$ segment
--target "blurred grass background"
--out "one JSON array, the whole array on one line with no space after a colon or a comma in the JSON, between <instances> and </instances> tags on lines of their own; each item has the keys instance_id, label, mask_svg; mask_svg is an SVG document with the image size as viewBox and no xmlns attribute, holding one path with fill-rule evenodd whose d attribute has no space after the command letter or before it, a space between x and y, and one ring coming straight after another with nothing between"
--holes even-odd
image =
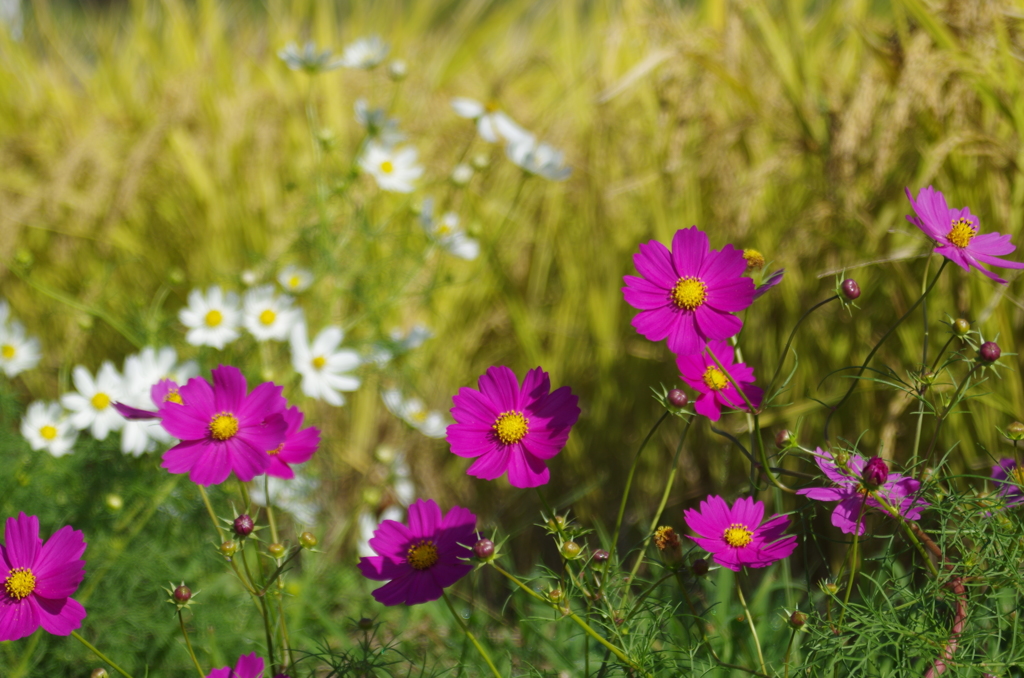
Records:
<instances>
[{"instance_id":1,"label":"blurred grass background","mask_svg":"<svg viewBox=\"0 0 1024 678\"><path fill-rule=\"evenodd\" d=\"M636 334L620 290L639 243L697 223L716 246L756 247L787 277L748 312L740 340L746 360L762 377L773 372L788 331L806 308L832 294L836 272L845 268L865 290L852 317L831 304L810 319L796 342L800 366L782 407L763 416L769 431L799 426L803 445L820 445L825 411L810 398L833 402L847 385L830 371L860 362L872 344L919 295L928 245L902 217L911 210L903 192L932 184L980 216L983 230L1010 233L1018 244L1024 216L1022 10L1020 3L984 0L666 2L393 0L369 3L156 1L84 6L37 1L28 6L24 41L0 34L0 292L44 346L44 362L14 382L22 399L51 398L66 387L71 366L120 359L137 344L182 341L176 315L190 288L216 283L237 289L246 268L269 278L286 262L310 266L320 278L303 303L314 327L341 322L358 345L394 327L426 321L438 335L388 374L371 374L343 410L305 404L326 440L317 461L336 537L347 532L382 442L407 450L420 495L466 506L511 533L531 526L539 506L532 495L468 478L442 441L429 441L403 428L382 407L377 388L396 380L438 410L493 363L510 365L519 375L539 364L579 395L583 413L567 448L553 463L551 497L588 521L607 521L638 443L661 413L648 388L678 383L671 354ZM393 261L412 268L409 218L390 231L380 223L414 204L395 195L367 207L372 181L362 177L343 202L324 199L319 183L346 170L362 137L351 108L360 95L392 108L427 167L420 196L443 190L489 253L471 264L450 259L409 289L393 280ZM950 268L930 299L931 355L944 343L943 314L968 318L1007 353L1016 353L1024 316L1015 272L1006 288ZM451 111L453 95L498 101L517 121L565 151L574 175L564 184L527 179ZM939 448L955 446L955 469L983 473L1004 444L995 428L1023 416L1019 357L1007 356L1002 378L970 413L948 421ZM312 78L288 70L275 53L289 41L309 39L336 48L369 33L379 33L411 67L407 81L391 86L378 74L343 69ZM833 431L887 457L906 459L916 423L912 400L863 385L833 423ZM747 465L728 443L695 425L682 457L679 485L665 515L678 517L680 505L745 482ZM635 543L654 504L681 426L664 426L644 459L627 520ZM920 368L920 321L903 326L876 359L904 375ZM492 165L459 192L443 181L460 158L489 151ZM307 105L330 134L331 152L320 160L307 128ZM341 244L353 234L375 238L358 256ZM746 422L734 415L724 425L738 435ZM119 333L101 318L115 318L128 329ZM524 540L521 562L532 562L531 546Z\"/></svg>"}]
</instances>

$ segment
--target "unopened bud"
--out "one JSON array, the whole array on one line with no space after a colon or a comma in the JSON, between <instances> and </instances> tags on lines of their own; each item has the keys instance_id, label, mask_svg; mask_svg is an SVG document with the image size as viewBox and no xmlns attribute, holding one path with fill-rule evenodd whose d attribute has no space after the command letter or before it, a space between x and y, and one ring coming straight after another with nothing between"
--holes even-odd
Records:
<instances>
[{"instance_id":1,"label":"unopened bud","mask_svg":"<svg viewBox=\"0 0 1024 678\"><path fill-rule=\"evenodd\" d=\"M109 678L109 675L105 668L99 667L91 671L90 678Z\"/></svg>"},{"instance_id":2,"label":"unopened bud","mask_svg":"<svg viewBox=\"0 0 1024 678\"><path fill-rule=\"evenodd\" d=\"M357 625L360 630L367 631L372 630L374 626L374 620L364 617L357 620Z\"/></svg>"},{"instance_id":3,"label":"unopened bud","mask_svg":"<svg viewBox=\"0 0 1024 678\"><path fill-rule=\"evenodd\" d=\"M241 537L246 537L252 533L254 529L254 523L251 517L247 514L242 514L233 521L233 529L236 534Z\"/></svg>"},{"instance_id":4,"label":"unopened bud","mask_svg":"<svg viewBox=\"0 0 1024 678\"><path fill-rule=\"evenodd\" d=\"M282 544L277 542L273 542L267 546L268 553L275 558L279 558L283 556L286 551L286 547Z\"/></svg>"},{"instance_id":5,"label":"unopened bud","mask_svg":"<svg viewBox=\"0 0 1024 678\"><path fill-rule=\"evenodd\" d=\"M233 541L226 541L221 544L219 549L223 556L230 558L236 553L238 547L237 543Z\"/></svg>"},{"instance_id":6,"label":"unopened bud","mask_svg":"<svg viewBox=\"0 0 1024 678\"><path fill-rule=\"evenodd\" d=\"M971 326L970 322L962 318L957 318L952 324L952 329L955 336L963 338L967 336L971 330Z\"/></svg>"},{"instance_id":7,"label":"unopened bud","mask_svg":"<svg viewBox=\"0 0 1024 678\"><path fill-rule=\"evenodd\" d=\"M560 548L560 553L565 559L570 560L577 558L580 554L582 549L575 541L565 541Z\"/></svg>"},{"instance_id":8,"label":"unopened bud","mask_svg":"<svg viewBox=\"0 0 1024 678\"><path fill-rule=\"evenodd\" d=\"M564 597L564 592L560 589L555 589L548 592L547 596L550 601L555 603L560 602Z\"/></svg>"},{"instance_id":9,"label":"unopened bud","mask_svg":"<svg viewBox=\"0 0 1024 678\"><path fill-rule=\"evenodd\" d=\"M776 433L775 440L776 447L783 448L788 446L792 440L792 433L787 429L782 429Z\"/></svg>"},{"instance_id":10,"label":"unopened bud","mask_svg":"<svg viewBox=\"0 0 1024 678\"><path fill-rule=\"evenodd\" d=\"M180 603L187 603L192 597L192 590L187 586L182 584L175 588L172 595L175 600Z\"/></svg>"},{"instance_id":11,"label":"unopened bud","mask_svg":"<svg viewBox=\"0 0 1024 678\"><path fill-rule=\"evenodd\" d=\"M999 359L1001 352L1000 346L994 342L984 342L979 349L979 354L982 359L987 362L994 362Z\"/></svg>"},{"instance_id":12,"label":"unopened bud","mask_svg":"<svg viewBox=\"0 0 1024 678\"><path fill-rule=\"evenodd\" d=\"M609 559L610 555L608 551L603 549L598 549L593 552L592 558L594 562L600 563L604 563Z\"/></svg>"},{"instance_id":13,"label":"unopened bud","mask_svg":"<svg viewBox=\"0 0 1024 678\"><path fill-rule=\"evenodd\" d=\"M489 560L494 554L495 550L495 546L492 540L487 538L481 538L473 545L473 552L476 558L480 560Z\"/></svg>"},{"instance_id":14,"label":"unopened bud","mask_svg":"<svg viewBox=\"0 0 1024 678\"><path fill-rule=\"evenodd\" d=\"M825 582L820 585L823 591L830 595L836 595L838 591L838 585L834 582Z\"/></svg>"},{"instance_id":15,"label":"unopened bud","mask_svg":"<svg viewBox=\"0 0 1024 678\"><path fill-rule=\"evenodd\" d=\"M863 471L862 478L862 482L865 488L869 490L875 490L885 484L889 474L889 468L885 461L879 457L875 456L868 461Z\"/></svg>"},{"instance_id":16,"label":"unopened bud","mask_svg":"<svg viewBox=\"0 0 1024 678\"><path fill-rule=\"evenodd\" d=\"M798 610L796 610L791 614L788 622L791 628L796 629L802 628L806 623L808 615Z\"/></svg>"},{"instance_id":17,"label":"unopened bud","mask_svg":"<svg viewBox=\"0 0 1024 678\"><path fill-rule=\"evenodd\" d=\"M550 519L549 519L547 524L549 529L556 532L564 529L566 525L566 520L564 516L557 515Z\"/></svg>"},{"instance_id":18,"label":"unopened bud","mask_svg":"<svg viewBox=\"0 0 1024 678\"><path fill-rule=\"evenodd\" d=\"M843 294L848 300L852 301L858 298L861 294L860 288L857 282L852 279L844 279L840 286Z\"/></svg>"},{"instance_id":19,"label":"unopened bud","mask_svg":"<svg viewBox=\"0 0 1024 678\"><path fill-rule=\"evenodd\" d=\"M1016 421L1007 426L1007 435L1012 440L1018 441L1024 439L1024 423Z\"/></svg>"},{"instance_id":20,"label":"unopened bud","mask_svg":"<svg viewBox=\"0 0 1024 678\"><path fill-rule=\"evenodd\" d=\"M674 407L681 408L685 407L688 403L688 397L681 389L673 389L668 392L667 398Z\"/></svg>"},{"instance_id":21,"label":"unopened bud","mask_svg":"<svg viewBox=\"0 0 1024 678\"><path fill-rule=\"evenodd\" d=\"M317 537L309 531L304 531L299 535L298 539L301 546L306 549L311 549L316 547L318 543Z\"/></svg>"},{"instance_id":22,"label":"unopened bud","mask_svg":"<svg viewBox=\"0 0 1024 678\"><path fill-rule=\"evenodd\" d=\"M709 570L709 563L703 558L696 558L691 565L691 569L694 576L701 577L706 575Z\"/></svg>"}]
</instances>

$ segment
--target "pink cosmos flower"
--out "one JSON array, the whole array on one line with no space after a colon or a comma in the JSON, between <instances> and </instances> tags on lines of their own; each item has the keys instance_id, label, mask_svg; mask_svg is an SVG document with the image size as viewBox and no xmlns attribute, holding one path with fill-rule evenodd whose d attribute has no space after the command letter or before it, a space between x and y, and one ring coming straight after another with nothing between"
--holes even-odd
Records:
<instances>
[{"instance_id":1,"label":"pink cosmos flower","mask_svg":"<svg viewBox=\"0 0 1024 678\"><path fill-rule=\"evenodd\" d=\"M117 402L113 404L115 408L124 418L132 420L160 419L166 403L183 404L179 391L180 387L177 383L169 379L162 379L151 387L150 396L157 410L145 410Z\"/></svg>"},{"instance_id":2,"label":"pink cosmos flower","mask_svg":"<svg viewBox=\"0 0 1024 678\"><path fill-rule=\"evenodd\" d=\"M281 395L282 388L271 383L263 383L247 395L246 380L238 368L222 365L212 371L213 386L200 377L191 378L178 392L183 404L166 399L160 409L162 424L167 432L182 441L164 454L162 466L172 473L189 473L190 480L202 486L223 483L233 471L241 481L248 481L267 470L272 460L268 452L285 442L287 425L282 415L287 403Z\"/></svg>"},{"instance_id":3,"label":"pink cosmos flower","mask_svg":"<svg viewBox=\"0 0 1024 678\"><path fill-rule=\"evenodd\" d=\"M701 536L691 538L700 546L713 555L714 560L723 567L736 571L745 566L756 568L766 567L778 560L788 557L794 550L797 544L796 536L782 536L790 522L787 516L775 515L763 524L764 504L749 497L739 498L731 508L720 496L710 496L701 502L698 510L690 509L684 511L684 517L689 529Z\"/></svg>"},{"instance_id":4,"label":"pink cosmos flower","mask_svg":"<svg viewBox=\"0 0 1024 678\"><path fill-rule=\"evenodd\" d=\"M320 441L320 432L318 428L314 427L301 428L304 416L297 406L284 411L283 418L287 425L284 441L277 447L267 452L270 457L270 464L266 471L267 475L288 479L294 478L295 474L290 465L303 463L309 460L316 451Z\"/></svg>"},{"instance_id":5,"label":"pink cosmos flower","mask_svg":"<svg viewBox=\"0 0 1024 678\"><path fill-rule=\"evenodd\" d=\"M455 506L444 517L434 500L419 500L408 508L409 526L393 520L384 520L367 543L379 555L360 559L358 567L366 578L390 582L373 591L374 599L385 605L412 605L432 601L441 597L443 589L455 583L473 569L473 564L464 559L471 555L470 547L476 540L475 532L476 516L467 509Z\"/></svg>"},{"instance_id":6,"label":"pink cosmos flower","mask_svg":"<svg viewBox=\"0 0 1024 678\"><path fill-rule=\"evenodd\" d=\"M998 493L1002 495L1008 506L1016 506L1024 503L1024 467L1019 467L1014 459L1003 458L992 469L991 477L998 485Z\"/></svg>"},{"instance_id":7,"label":"pink cosmos flower","mask_svg":"<svg viewBox=\"0 0 1024 678\"><path fill-rule=\"evenodd\" d=\"M815 452L815 461L827 478L834 483L836 487L799 489L797 493L819 501L839 501L832 515L832 524L848 534L864 535L865 527L862 516L870 507L879 510L888 516L893 514L868 492L874 492L890 507L909 520L917 520L928 503L916 496L921 483L913 478L890 472L884 461L877 457L867 460L859 454L852 454L847 457L845 464L840 464L830 452L817 448Z\"/></svg>"},{"instance_id":8,"label":"pink cosmos flower","mask_svg":"<svg viewBox=\"0 0 1024 678\"><path fill-rule=\"evenodd\" d=\"M239 657L238 661L235 668L225 667L213 670L208 674L206 678L262 678L264 667L264 660L259 658L254 651L253 653Z\"/></svg>"},{"instance_id":9,"label":"pink cosmos flower","mask_svg":"<svg viewBox=\"0 0 1024 678\"><path fill-rule=\"evenodd\" d=\"M1002 284L1008 282L981 266L985 264L1010 268L1024 268L1024 263L1006 261L999 257L1013 253L1016 247L1010 243L1010 236L993 233L978 235L979 219L971 214L969 208L958 209L949 207L943 194L930 186L920 190L916 202L908 187L905 191L917 216L906 215L906 219L918 227L937 244L933 253L941 254L965 270L976 268L984 275Z\"/></svg>"},{"instance_id":10,"label":"pink cosmos flower","mask_svg":"<svg viewBox=\"0 0 1024 678\"><path fill-rule=\"evenodd\" d=\"M677 354L698 353L710 339L728 339L738 333L743 322L733 314L749 307L753 301L755 289L753 281L743 276L747 266L743 251L728 245L720 251L710 249L707 235L693 227L675 232L671 251L656 240L640 245L640 252L634 256L634 264L642 277L624 276L626 287L622 289L627 303L641 311L631 323L648 340L657 341L667 338L669 350Z\"/></svg>"},{"instance_id":11,"label":"pink cosmos flower","mask_svg":"<svg viewBox=\"0 0 1024 678\"><path fill-rule=\"evenodd\" d=\"M740 393L707 352L711 351L735 382L739 384L747 398L755 408L760 406L763 395L763 389L751 385L754 381L754 374L751 368L742 363L735 363L735 349L726 342L716 340L708 343L705 352L687 355L677 356L677 366L685 383L700 393L694 404L697 413L706 416L713 421L718 421L721 415L720 408L746 409L746 405Z\"/></svg>"},{"instance_id":12,"label":"pink cosmos flower","mask_svg":"<svg viewBox=\"0 0 1024 678\"><path fill-rule=\"evenodd\" d=\"M85 561L81 557L86 547L82 532L66 526L55 532L45 544L40 538L38 518L21 512L17 518L7 518L5 530L5 544L0 547L0 574L3 578L3 589L0 593L0 641L16 640L32 634L40 627L51 634L65 636L79 628L86 615L84 607L70 596L74 593L84 577Z\"/></svg>"},{"instance_id":13,"label":"pink cosmos flower","mask_svg":"<svg viewBox=\"0 0 1024 678\"><path fill-rule=\"evenodd\" d=\"M548 483L550 474L545 461L555 456L565 445L572 427L579 417L578 399L566 385L550 393L550 376L539 367L528 372L521 387L513 371L505 366L492 366L478 380L479 391L463 386L453 398L452 416L457 423L447 426L447 439L453 453L462 457L478 459L466 470L469 475L488 480L496 479L507 471L509 481L513 486L522 488L535 487Z\"/></svg>"}]
</instances>

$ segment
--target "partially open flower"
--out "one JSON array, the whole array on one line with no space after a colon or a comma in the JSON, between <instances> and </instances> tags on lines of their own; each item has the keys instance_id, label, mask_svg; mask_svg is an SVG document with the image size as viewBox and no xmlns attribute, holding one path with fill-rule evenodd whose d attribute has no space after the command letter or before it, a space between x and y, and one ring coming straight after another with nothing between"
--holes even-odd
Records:
<instances>
[{"instance_id":1,"label":"partially open flower","mask_svg":"<svg viewBox=\"0 0 1024 678\"><path fill-rule=\"evenodd\" d=\"M870 459L865 466L862 476L862 482L865 488L872 491L884 485L889 475L889 469L884 460L876 456Z\"/></svg>"}]
</instances>

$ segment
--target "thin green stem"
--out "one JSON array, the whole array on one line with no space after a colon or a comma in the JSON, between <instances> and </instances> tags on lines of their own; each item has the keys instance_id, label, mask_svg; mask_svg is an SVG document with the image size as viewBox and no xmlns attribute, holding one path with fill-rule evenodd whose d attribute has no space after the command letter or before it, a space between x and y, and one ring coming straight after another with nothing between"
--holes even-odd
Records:
<instances>
[{"instance_id":1,"label":"thin green stem","mask_svg":"<svg viewBox=\"0 0 1024 678\"><path fill-rule=\"evenodd\" d=\"M752 617L742 592L742 587L737 579L737 592L739 600L743 609L754 639L756 649L762 673L767 674L767 671L760 643Z\"/></svg>"},{"instance_id":2,"label":"thin green stem","mask_svg":"<svg viewBox=\"0 0 1024 678\"><path fill-rule=\"evenodd\" d=\"M976 371L980 369L981 363L977 361L972 368L958 386L948 404L936 418L936 424L925 456L931 460L938 437L939 432L942 425L952 410L959 402L960 396L970 382Z\"/></svg>"},{"instance_id":3,"label":"thin green stem","mask_svg":"<svg viewBox=\"0 0 1024 678\"><path fill-rule=\"evenodd\" d=\"M207 493L203 485L198 485L200 493L209 515L218 533L221 542L225 541L225 537L224 532L217 518Z\"/></svg>"},{"instance_id":4,"label":"thin green stem","mask_svg":"<svg viewBox=\"0 0 1024 678\"><path fill-rule=\"evenodd\" d=\"M263 618L265 635L267 646L269 663L273 668L276 664L274 657L274 648L271 616L266 604L266 600L264 596L253 593L260 606ZM244 541L240 548L244 569L251 588L256 589L256 583L253 578L248 562L246 554L246 545Z\"/></svg>"},{"instance_id":5,"label":"thin green stem","mask_svg":"<svg viewBox=\"0 0 1024 678\"><path fill-rule=\"evenodd\" d=\"M932 365L929 371L934 373L938 365L949 346L953 341L956 337L956 335L951 334L950 338L947 341L942 348L937 354L935 360Z\"/></svg>"},{"instance_id":6,"label":"thin green stem","mask_svg":"<svg viewBox=\"0 0 1024 678\"><path fill-rule=\"evenodd\" d=\"M246 483L236 477L238 484L242 501L244 506L243 511L247 514L250 510L252 505L251 502L250 497ZM268 502L269 504L269 497Z\"/></svg>"},{"instance_id":7,"label":"thin green stem","mask_svg":"<svg viewBox=\"0 0 1024 678\"><path fill-rule=\"evenodd\" d=\"M503 678L487 652L479 642L460 616L456 611L446 591L442 591L442 596L452 615L466 636L473 644L496 678Z\"/></svg>"},{"instance_id":8,"label":"thin green stem","mask_svg":"<svg viewBox=\"0 0 1024 678\"><path fill-rule=\"evenodd\" d=\"M796 635L797 629L793 627L791 634L789 641L788 641L784 659L784 678L788 678L789 674L789 666L792 646Z\"/></svg>"},{"instance_id":9,"label":"thin green stem","mask_svg":"<svg viewBox=\"0 0 1024 678\"><path fill-rule=\"evenodd\" d=\"M865 497L862 501L854 531L852 541L850 552L850 564L847 585L837 626L841 627L851 594L855 578L860 565L859 536L867 501Z\"/></svg>"},{"instance_id":10,"label":"thin green stem","mask_svg":"<svg viewBox=\"0 0 1024 678\"><path fill-rule=\"evenodd\" d=\"M839 294L819 302L807 310L798 320L794 326L788 338L784 348L780 356L778 365L774 373L765 390L765 394L770 396L773 387L783 367L791 345L800 326L806 318L810 316L817 309L831 302L840 299Z\"/></svg>"},{"instance_id":11,"label":"thin green stem","mask_svg":"<svg viewBox=\"0 0 1024 678\"><path fill-rule=\"evenodd\" d=\"M86 640L76 631L72 631L71 636L75 638L84 645L98 657L102 661L106 663L126 678L132 678L132 676L107 657L94 646Z\"/></svg>"},{"instance_id":12,"label":"thin green stem","mask_svg":"<svg viewBox=\"0 0 1024 678\"><path fill-rule=\"evenodd\" d=\"M188 652L201 678L205 678L206 674L203 670L196 656L184 623L182 611L179 607L177 613L182 633L185 640Z\"/></svg>"}]
</instances>

